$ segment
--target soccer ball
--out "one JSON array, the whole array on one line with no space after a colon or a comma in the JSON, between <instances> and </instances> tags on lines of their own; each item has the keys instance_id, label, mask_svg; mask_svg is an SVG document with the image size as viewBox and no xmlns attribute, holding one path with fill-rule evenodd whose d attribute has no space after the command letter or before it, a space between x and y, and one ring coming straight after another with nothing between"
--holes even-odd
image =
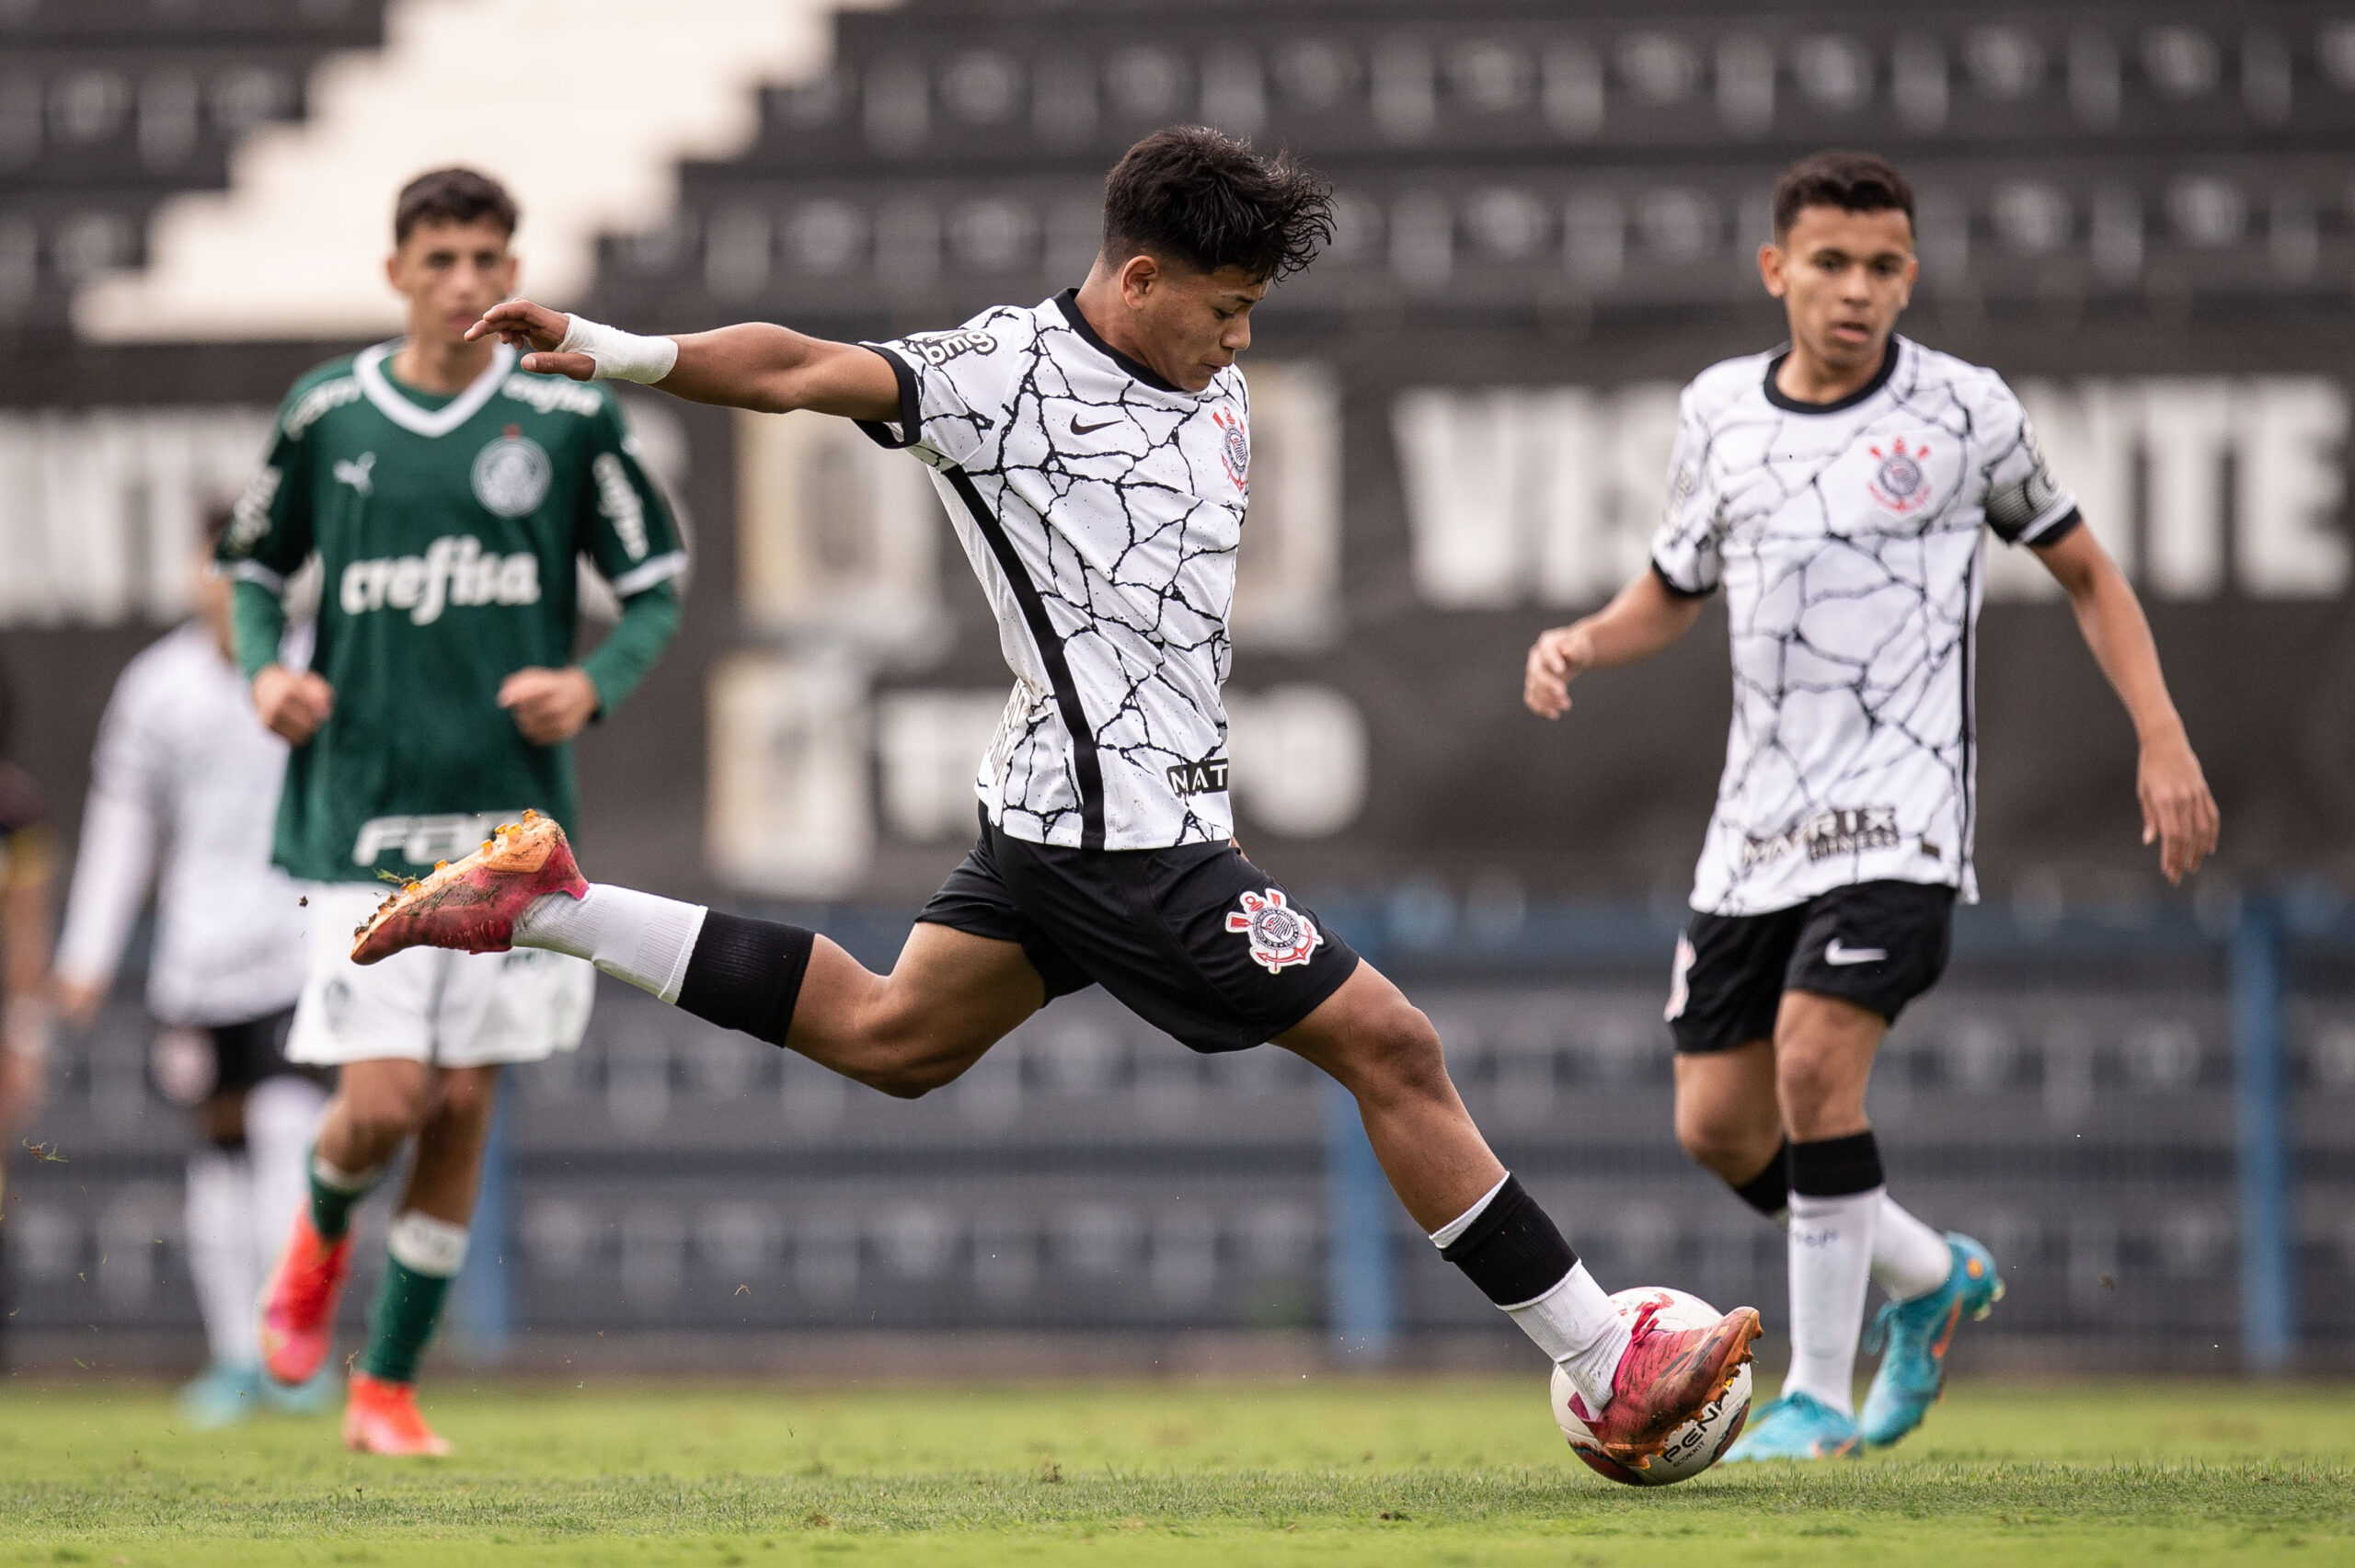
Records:
<instances>
[{"instance_id":1,"label":"soccer ball","mask_svg":"<svg viewBox=\"0 0 2355 1568\"><path fill-rule=\"evenodd\" d=\"M1551 1393L1555 1418L1575 1454L1598 1474L1619 1483L1640 1486L1665 1486L1693 1478L1714 1464L1740 1435L1748 1415L1752 1387L1752 1367L1746 1363L1738 1369L1723 1396L1671 1434L1663 1451L1637 1471L1604 1455L1595 1444L1592 1432L1572 1403L1575 1389L1558 1366L1553 1373ZM1611 1298L1623 1318L1632 1322L1645 1305L1658 1303L1656 1321L1663 1327L1680 1330L1708 1326L1721 1316L1717 1310L1690 1294L1666 1288L1639 1288L1619 1291Z\"/></svg>"}]
</instances>

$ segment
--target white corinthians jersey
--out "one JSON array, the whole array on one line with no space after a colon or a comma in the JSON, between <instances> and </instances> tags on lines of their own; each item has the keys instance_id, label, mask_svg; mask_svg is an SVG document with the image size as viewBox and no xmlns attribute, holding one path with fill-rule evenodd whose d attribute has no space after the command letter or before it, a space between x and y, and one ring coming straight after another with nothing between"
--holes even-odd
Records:
<instances>
[{"instance_id":1,"label":"white corinthians jersey","mask_svg":"<svg viewBox=\"0 0 2355 1568\"><path fill-rule=\"evenodd\" d=\"M2074 499L2050 476L2018 401L1995 372L1895 338L1879 375L1865 388L1832 405L1798 404L1774 387L1780 354L1731 359L1703 372L1684 392L1669 478L1669 508L1652 547L1655 571L1680 595L1727 589L1735 690L1727 761L1691 900L1701 912L1744 916L1792 907L1836 887L1883 879L1952 886L1973 900L1973 630L1982 595L1982 525L2009 544L2052 544L2078 521Z\"/></svg>"},{"instance_id":2,"label":"white corinthians jersey","mask_svg":"<svg viewBox=\"0 0 2355 1568\"><path fill-rule=\"evenodd\" d=\"M1230 366L1199 394L1183 393L1109 346L1086 325L1070 291L1034 308L994 307L959 328L871 345L893 365L901 385L901 418L861 427L886 447L907 447L932 468L936 486L992 603L1017 686L976 784L989 818L1013 838L1063 846L1121 851L1227 840L1232 832L1222 690L1232 662L1228 624L1247 492L1248 401L1241 373Z\"/></svg>"},{"instance_id":3,"label":"white corinthians jersey","mask_svg":"<svg viewBox=\"0 0 2355 1568\"><path fill-rule=\"evenodd\" d=\"M201 624L190 621L136 655L121 676L104 713L92 761L92 783L56 967L74 980L102 980L114 974L153 876L156 885L155 938L146 1000L155 1016L175 1024L222 1024L263 1016L293 1004L304 979L304 925L294 886L271 863L271 839L288 748L259 722L243 678Z\"/></svg>"}]
</instances>

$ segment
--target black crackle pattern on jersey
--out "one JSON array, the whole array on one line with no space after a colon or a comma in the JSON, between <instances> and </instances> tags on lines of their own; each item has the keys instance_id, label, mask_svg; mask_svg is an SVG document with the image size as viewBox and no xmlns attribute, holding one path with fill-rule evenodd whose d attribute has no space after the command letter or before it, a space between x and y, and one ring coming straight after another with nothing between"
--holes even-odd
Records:
<instances>
[{"instance_id":1,"label":"black crackle pattern on jersey","mask_svg":"<svg viewBox=\"0 0 2355 1568\"><path fill-rule=\"evenodd\" d=\"M2051 544L2076 521L2074 502L2050 476L2017 400L1994 373L1898 338L1883 376L1847 400L1819 407L1792 404L1771 388L1779 356L1753 356L1713 366L1686 389L1669 479L1670 508L1654 542L1654 567L1671 589L1689 595L1727 589L1735 694L1726 767L1695 879L1693 907L1715 914L1753 914L1790 907L1841 885L1886 879L1951 885L1976 898L1971 855L1974 773L1972 682L1983 524L2009 544Z\"/></svg>"},{"instance_id":2,"label":"black crackle pattern on jersey","mask_svg":"<svg viewBox=\"0 0 2355 1568\"><path fill-rule=\"evenodd\" d=\"M902 391L900 420L864 428L887 446L909 446L927 464L998 619L1002 650L1018 680L976 786L993 822L1025 841L1088 848L1128 849L1226 841L1234 828L1225 790L1196 787L1207 774L1223 782L1226 725L1221 694L1233 658L1228 625L1247 486L1249 402L1238 371L1222 372L1200 395L1179 392L1097 339L1067 294L1033 309L993 308L957 329L871 345L893 363Z\"/></svg>"}]
</instances>

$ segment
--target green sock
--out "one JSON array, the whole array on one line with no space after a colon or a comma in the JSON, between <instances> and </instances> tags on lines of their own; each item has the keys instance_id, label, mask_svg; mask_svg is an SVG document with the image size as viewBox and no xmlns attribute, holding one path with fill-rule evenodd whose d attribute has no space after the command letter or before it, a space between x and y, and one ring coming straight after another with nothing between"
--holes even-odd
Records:
<instances>
[{"instance_id":1,"label":"green sock","mask_svg":"<svg viewBox=\"0 0 2355 1568\"><path fill-rule=\"evenodd\" d=\"M451 1277L419 1273L390 1256L371 1317L371 1339L358 1365L362 1372L384 1380L412 1384L416 1379L418 1363L435 1329L442 1307L451 1284Z\"/></svg>"},{"instance_id":2,"label":"green sock","mask_svg":"<svg viewBox=\"0 0 2355 1568\"><path fill-rule=\"evenodd\" d=\"M309 1214L315 1229L320 1237L329 1242L342 1238L349 1230L351 1210L370 1194L380 1173L373 1172L357 1175L341 1171L324 1161L314 1149L309 1161Z\"/></svg>"}]
</instances>

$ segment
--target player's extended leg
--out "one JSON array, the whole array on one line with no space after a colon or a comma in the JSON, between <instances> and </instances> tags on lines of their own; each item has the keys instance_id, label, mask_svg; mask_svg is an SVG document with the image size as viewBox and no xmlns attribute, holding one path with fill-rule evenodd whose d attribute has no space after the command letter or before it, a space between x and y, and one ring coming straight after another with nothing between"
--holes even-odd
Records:
<instances>
[{"instance_id":1,"label":"player's extended leg","mask_svg":"<svg viewBox=\"0 0 2355 1568\"><path fill-rule=\"evenodd\" d=\"M1672 1432L1719 1394L1749 1355L1758 1330L1755 1310L1740 1308L1709 1328L1678 1333L1656 1329L1647 1316L1630 1328L1536 1201L1503 1169L1467 1112L1447 1072L1441 1039L1426 1016L1370 965L1361 963L1335 992L1276 1041L1329 1073L1356 1097L1371 1143L1403 1205L1442 1251L1560 1367L1578 1389L1607 1452L1638 1466Z\"/></svg>"},{"instance_id":2,"label":"player's extended leg","mask_svg":"<svg viewBox=\"0 0 2355 1568\"><path fill-rule=\"evenodd\" d=\"M1044 983L1020 945L933 923L916 923L890 975L875 975L833 942L799 927L738 917L611 885L591 885L580 874L559 826L528 812L478 852L389 898L358 934L353 957L367 964L417 944L487 953L523 945L573 956L709 1021L796 1050L844 1075L896 1096L915 1097L948 1082L1047 1000Z\"/></svg>"}]
</instances>

